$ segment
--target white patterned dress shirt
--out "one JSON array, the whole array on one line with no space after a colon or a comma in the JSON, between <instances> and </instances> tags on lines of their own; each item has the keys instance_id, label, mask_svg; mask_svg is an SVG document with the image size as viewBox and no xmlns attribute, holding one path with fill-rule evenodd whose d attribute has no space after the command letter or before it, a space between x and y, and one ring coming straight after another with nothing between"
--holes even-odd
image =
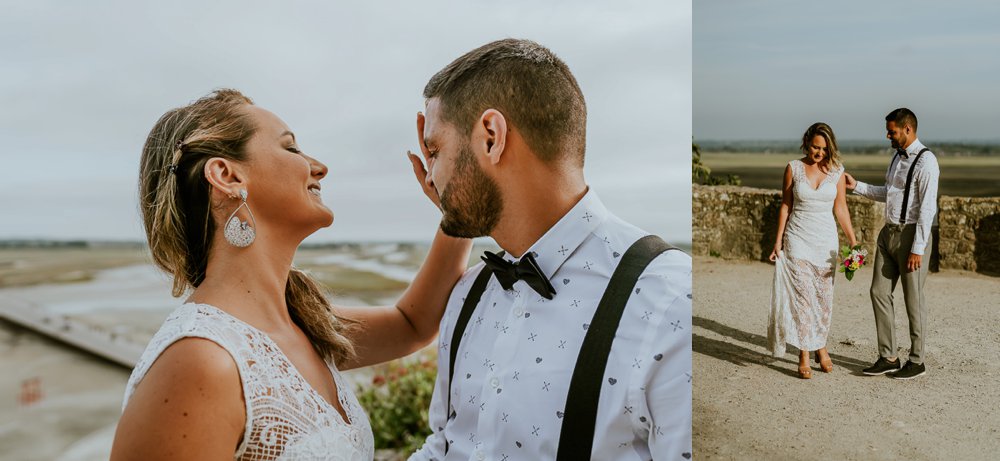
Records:
<instances>
[{"instance_id":1,"label":"white patterned dress shirt","mask_svg":"<svg viewBox=\"0 0 1000 461\"><path fill-rule=\"evenodd\" d=\"M916 224L915 236L910 252L919 255L924 254L937 208L937 196L940 171L936 156L930 151L926 151L916 165L907 206L905 224ZM896 224L900 223L900 214L906 182L910 167L917 154L925 147L919 140L915 140L906 148L907 158L895 154L886 173L886 181L884 186L875 186L859 181L854 192L870 199L886 203L886 222Z\"/></svg>"},{"instance_id":2,"label":"white patterned dress shirt","mask_svg":"<svg viewBox=\"0 0 1000 461\"><path fill-rule=\"evenodd\" d=\"M613 272L629 245L648 234L609 213L593 191L589 192L529 250L558 293L548 301L520 280L507 292L492 276L461 340L451 391L451 411L446 411L450 341L465 298L484 263L472 267L454 288L439 330L438 376L428 419L433 433L411 460L487 460L506 461L555 459L559 438L575 436L560 433L570 380L585 333ZM641 275L629 299L610 354L600 395L592 455L595 460L681 460L691 458L691 337L691 257L673 249L655 258ZM451 444L445 458L445 438Z\"/></svg>"}]
</instances>

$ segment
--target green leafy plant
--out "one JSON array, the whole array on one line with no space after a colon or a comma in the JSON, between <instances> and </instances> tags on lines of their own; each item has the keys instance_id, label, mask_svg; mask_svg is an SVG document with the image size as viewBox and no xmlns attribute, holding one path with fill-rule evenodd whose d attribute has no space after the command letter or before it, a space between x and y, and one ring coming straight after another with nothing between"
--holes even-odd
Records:
<instances>
[{"instance_id":1,"label":"green leafy plant","mask_svg":"<svg viewBox=\"0 0 1000 461\"><path fill-rule=\"evenodd\" d=\"M706 185L733 185L737 186L741 185L741 180L739 176L730 174L723 178L711 175L711 169L702 163L700 149L697 144L692 143L692 183Z\"/></svg>"},{"instance_id":2,"label":"green leafy plant","mask_svg":"<svg viewBox=\"0 0 1000 461\"><path fill-rule=\"evenodd\" d=\"M423 353L414 358L394 361L377 367L370 386L364 387L358 391L358 399L369 415L373 432L376 449L391 449L411 454L422 446L426 438L431 432L428 426L428 413L436 377L436 357L429 353Z\"/></svg>"}]
</instances>

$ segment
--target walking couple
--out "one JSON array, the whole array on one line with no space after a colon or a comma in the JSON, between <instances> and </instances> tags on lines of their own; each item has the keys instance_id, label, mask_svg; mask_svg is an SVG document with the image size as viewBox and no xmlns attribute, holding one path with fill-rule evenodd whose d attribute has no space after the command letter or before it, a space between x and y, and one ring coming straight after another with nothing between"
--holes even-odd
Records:
<instances>
[{"instance_id":1,"label":"walking couple","mask_svg":"<svg viewBox=\"0 0 1000 461\"><path fill-rule=\"evenodd\" d=\"M234 90L222 90L162 116L149 134L140 160L140 201L151 255L156 264L174 277L174 296L189 293L188 301L172 313L151 341L129 379L111 459L372 460L374 439L367 417L339 372L411 354L438 336L438 376L429 413L432 434L413 460L498 459L689 459L691 455L691 257L612 215L583 179L587 105L568 66L548 49L530 41L505 39L469 51L431 77L424 90L426 113L417 115L417 140L423 156L408 154L424 193L442 211L441 224L427 257L411 285L394 306L351 308L331 305L308 275L290 266L300 241L334 220L319 191L328 168L303 152L285 122ZM484 254L484 261L467 270L471 238L490 235L505 252Z\"/></svg>"},{"instance_id":2,"label":"walking couple","mask_svg":"<svg viewBox=\"0 0 1000 461\"><path fill-rule=\"evenodd\" d=\"M886 173L884 185L877 186L858 181L843 170L833 130L825 123L812 124L804 133L801 146L804 157L790 162L785 170L776 241L769 260L776 262L768 324L768 347L774 357L784 356L786 343L799 349L798 375L805 379L811 378L810 351L814 353L822 371L829 373L834 368L826 347L832 317L834 280L840 247L834 216L852 248L858 244L847 207L846 194L848 190L869 199L885 203L885 224L877 238L870 295L874 311L879 357L871 367L862 370L862 374L875 376L888 373L895 379L910 379L925 374L926 305L923 292L932 245L931 227L936 216L939 167L935 155L917 139L917 117L909 109L899 108L886 115L886 135L895 151ZM902 286L909 325L911 346L908 360L904 366L896 352L893 292L899 281Z\"/></svg>"}]
</instances>

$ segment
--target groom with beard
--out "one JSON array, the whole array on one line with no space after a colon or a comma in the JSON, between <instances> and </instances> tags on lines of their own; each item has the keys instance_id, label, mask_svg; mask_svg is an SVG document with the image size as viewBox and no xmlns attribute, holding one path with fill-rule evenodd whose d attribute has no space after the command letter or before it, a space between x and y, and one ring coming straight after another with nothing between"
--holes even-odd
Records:
<instances>
[{"instance_id":1,"label":"groom with beard","mask_svg":"<svg viewBox=\"0 0 1000 461\"><path fill-rule=\"evenodd\" d=\"M879 234L870 293L875 315L879 357L872 366L863 370L863 374L872 376L890 373L891 378L910 379L926 374L924 359L927 309L923 293L932 245L931 228L937 213L937 194L940 171L935 155L917 139L917 117L908 108L899 108L885 116L887 136L896 152L887 171L885 185L877 186L858 181L849 174L845 174L847 188L864 197L885 203L885 225ZM903 367L896 356L895 317L892 294L898 281L901 281L909 325L911 344L909 359Z\"/></svg>"},{"instance_id":2,"label":"groom with beard","mask_svg":"<svg viewBox=\"0 0 1000 461\"><path fill-rule=\"evenodd\" d=\"M610 213L583 177L586 113L584 97L566 64L545 47L531 41L506 39L484 45L460 57L433 76L424 89L426 114L417 114L418 135L427 167L425 185L440 194L443 213L441 227L446 234L470 238L490 235L504 251L484 254L482 262L469 270L453 290L440 328L437 379L428 420L433 432L411 460L687 459L691 457L691 258ZM419 175L423 169L417 156L410 154Z\"/></svg>"}]
</instances>

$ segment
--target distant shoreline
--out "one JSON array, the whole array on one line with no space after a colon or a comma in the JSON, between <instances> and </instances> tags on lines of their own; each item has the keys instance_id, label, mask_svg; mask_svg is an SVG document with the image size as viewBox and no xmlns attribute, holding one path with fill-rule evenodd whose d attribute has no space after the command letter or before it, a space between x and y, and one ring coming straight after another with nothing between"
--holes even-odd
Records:
<instances>
[{"instance_id":1,"label":"distant shoreline","mask_svg":"<svg viewBox=\"0 0 1000 461\"><path fill-rule=\"evenodd\" d=\"M15 238L13 239L0 239L0 250L19 249L51 249L55 250L70 249L133 249L144 250L148 247L145 242L135 241L111 241L89 240L29 239ZM399 245L400 249L430 247L431 241L346 241L344 242L333 242L303 243L298 249L305 250L339 250L356 249L365 246L387 244ZM690 251L691 247L690 242L670 242L685 251ZM492 247L490 239L476 239L477 244L486 243ZM4 262L0 259L0 268Z\"/></svg>"},{"instance_id":2,"label":"distant shoreline","mask_svg":"<svg viewBox=\"0 0 1000 461\"><path fill-rule=\"evenodd\" d=\"M770 154L786 154L799 152L800 140L787 140L697 140L693 143L698 145L702 153L747 153ZM1000 141L949 141L929 139L921 140L939 156L981 156L1000 155ZM880 155L891 151L888 141L858 140L838 140L838 147L841 152L846 154L867 155Z\"/></svg>"}]
</instances>

